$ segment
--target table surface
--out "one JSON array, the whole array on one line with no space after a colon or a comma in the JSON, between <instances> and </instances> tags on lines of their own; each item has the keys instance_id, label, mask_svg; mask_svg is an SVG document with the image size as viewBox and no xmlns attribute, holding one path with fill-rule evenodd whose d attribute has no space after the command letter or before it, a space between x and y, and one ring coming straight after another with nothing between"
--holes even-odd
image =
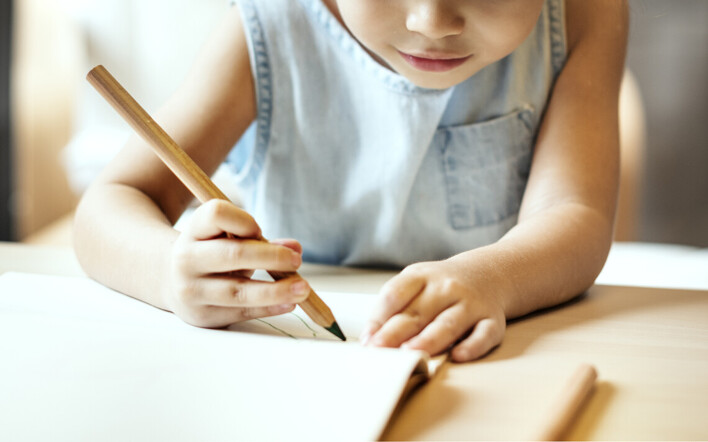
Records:
<instances>
[{"instance_id":1,"label":"table surface","mask_svg":"<svg viewBox=\"0 0 708 442\"><path fill-rule=\"evenodd\" d=\"M708 424L704 418L708 407L708 291L696 290L595 285L587 294L559 307L540 312L510 323L503 344L482 360L465 364L445 364L438 374L399 407L385 434L387 440L427 440L526 439L532 434L566 379L580 362L589 362L597 368L599 377L592 396L566 435L568 439L591 440L703 440L708 439ZM0 272L16 271L73 276L84 275L70 248L0 243ZM394 273L386 271L304 265L301 272L318 291L375 293Z\"/></svg>"}]
</instances>

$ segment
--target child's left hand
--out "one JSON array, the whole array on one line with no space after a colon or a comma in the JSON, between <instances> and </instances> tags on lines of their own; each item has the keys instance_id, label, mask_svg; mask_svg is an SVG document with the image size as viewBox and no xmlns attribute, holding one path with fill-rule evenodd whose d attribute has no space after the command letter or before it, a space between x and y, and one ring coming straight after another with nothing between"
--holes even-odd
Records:
<instances>
[{"instance_id":1,"label":"child's left hand","mask_svg":"<svg viewBox=\"0 0 708 442\"><path fill-rule=\"evenodd\" d=\"M423 350L432 355L442 352L452 347L451 356L453 360L461 362L476 359L484 355L500 343L505 332L506 322L501 296L497 294L498 288L492 287L480 275L452 259L450 260L412 264L385 284L381 291L377 308L361 337L362 342L366 345L389 347L400 347Z\"/></svg>"}]
</instances>

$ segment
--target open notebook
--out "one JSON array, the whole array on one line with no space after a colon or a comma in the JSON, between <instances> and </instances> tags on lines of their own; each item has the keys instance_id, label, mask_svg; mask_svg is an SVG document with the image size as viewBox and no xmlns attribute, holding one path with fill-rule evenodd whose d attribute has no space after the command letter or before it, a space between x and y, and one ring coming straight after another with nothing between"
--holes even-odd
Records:
<instances>
[{"instance_id":1,"label":"open notebook","mask_svg":"<svg viewBox=\"0 0 708 442\"><path fill-rule=\"evenodd\" d=\"M372 306L373 295L318 293L332 309L349 342L338 342L301 312L238 324L227 330L210 330L191 327L172 315L101 286L89 279L15 273L5 273L0 278L0 440L312 440L378 440L399 401L413 385L430 376L442 360L429 361L423 352L362 347L355 341Z\"/></svg>"}]
</instances>

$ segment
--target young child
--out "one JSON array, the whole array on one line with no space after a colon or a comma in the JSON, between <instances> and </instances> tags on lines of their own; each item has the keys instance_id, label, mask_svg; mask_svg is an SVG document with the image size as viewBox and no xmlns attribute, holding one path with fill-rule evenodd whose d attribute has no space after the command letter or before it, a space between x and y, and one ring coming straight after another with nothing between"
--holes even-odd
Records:
<instances>
[{"instance_id":1,"label":"young child","mask_svg":"<svg viewBox=\"0 0 708 442\"><path fill-rule=\"evenodd\" d=\"M232 167L245 197L245 210L217 199L197 208L181 233L172 227L193 197L140 139L134 137L83 196L75 218L75 250L87 274L108 286L172 312L190 324L218 328L238 321L289 312L308 294L308 283L296 276L273 282L250 280L251 269L296 271L303 259L324 264L406 267L385 285L362 339L369 345L418 348L434 354L450 349L453 360L466 361L481 357L502 341L506 320L568 300L590 286L602 268L611 243L618 182L618 92L623 69L627 22L626 4L612 0L236 0L184 84L155 118L208 174L225 161ZM254 240L262 231L266 237L295 237L266 243Z\"/></svg>"}]
</instances>

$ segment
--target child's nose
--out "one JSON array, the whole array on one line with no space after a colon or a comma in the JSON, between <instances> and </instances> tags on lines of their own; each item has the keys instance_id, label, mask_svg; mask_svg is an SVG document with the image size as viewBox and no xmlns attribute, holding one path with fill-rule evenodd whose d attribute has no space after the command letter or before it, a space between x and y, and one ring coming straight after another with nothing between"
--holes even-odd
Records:
<instances>
[{"instance_id":1,"label":"child's nose","mask_svg":"<svg viewBox=\"0 0 708 442\"><path fill-rule=\"evenodd\" d=\"M462 31L464 27L464 19L452 10L446 8L444 1L434 0L421 0L409 9L406 20L406 26L409 31L421 34L431 39L440 39L448 36L459 35Z\"/></svg>"}]
</instances>

